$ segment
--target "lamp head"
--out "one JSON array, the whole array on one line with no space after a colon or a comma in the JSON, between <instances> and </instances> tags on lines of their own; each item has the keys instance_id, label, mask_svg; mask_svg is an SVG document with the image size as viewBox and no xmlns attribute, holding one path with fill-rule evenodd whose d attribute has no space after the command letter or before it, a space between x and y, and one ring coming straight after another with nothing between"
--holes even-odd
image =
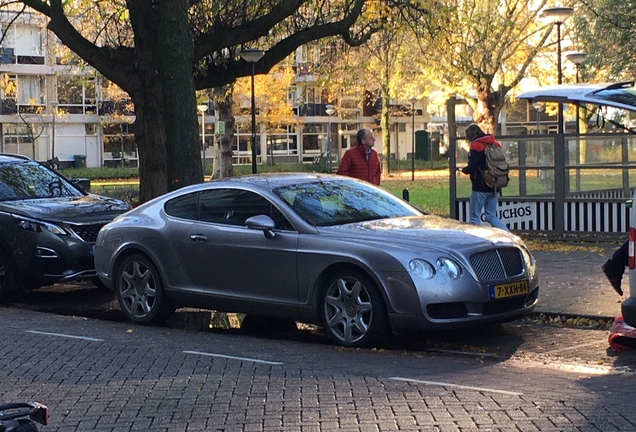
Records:
<instances>
[{"instance_id":1,"label":"lamp head","mask_svg":"<svg viewBox=\"0 0 636 432\"><path fill-rule=\"evenodd\" d=\"M573 13L573 8L569 7L551 7L543 10L540 15L540 18L546 19L555 24L561 24L565 22Z\"/></svg>"},{"instance_id":2,"label":"lamp head","mask_svg":"<svg viewBox=\"0 0 636 432\"><path fill-rule=\"evenodd\" d=\"M587 56L587 54L583 52L572 52L566 54L566 58L571 62L578 66L584 62Z\"/></svg>"},{"instance_id":3,"label":"lamp head","mask_svg":"<svg viewBox=\"0 0 636 432\"><path fill-rule=\"evenodd\" d=\"M532 103L533 108L537 111L538 111L542 112L545 108L545 103L543 102L536 101Z\"/></svg>"},{"instance_id":4,"label":"lamp head","mask_svg":"<svg viewBox=\"0 0 636 432\"><path fill-rule=\"evenodd\" d=\"M255 63L257 62L264 56L265 52L261 50L255 49L244 49L239 52L240 57L244 60L249 63Z\"/></svg>"}]
</instances>

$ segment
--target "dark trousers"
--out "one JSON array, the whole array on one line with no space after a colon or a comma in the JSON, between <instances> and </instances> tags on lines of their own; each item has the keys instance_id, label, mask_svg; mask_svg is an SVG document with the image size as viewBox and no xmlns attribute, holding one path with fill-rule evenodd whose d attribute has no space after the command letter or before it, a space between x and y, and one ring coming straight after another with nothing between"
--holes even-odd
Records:
<instances>
[{"instance_id":1,"label":"dark trousers","mask_svg":"<svg viewBox=\"0 0 636 432\"><path fill-rule=\"evenodd\" d=\"M628 250L629 242L625 241L612 255L612 257L606 262L605 266L608 273L612 275L623 275L625 268L628 264Z\"/></svg>"}]
</instances>

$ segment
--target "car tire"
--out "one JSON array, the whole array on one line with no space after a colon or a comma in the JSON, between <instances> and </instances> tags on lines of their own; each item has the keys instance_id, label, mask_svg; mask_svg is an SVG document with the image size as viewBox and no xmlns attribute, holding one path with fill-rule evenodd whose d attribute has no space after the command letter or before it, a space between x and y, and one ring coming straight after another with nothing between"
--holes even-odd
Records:
<instances>
[{"instance_id":1,"label":"car tire","mask_svg":"<svg viewBox=\"0 0 636 432\"><path fill-rule=\"evenodd\" d=\"M268 336L272 337L277 335L297 333L298 329L295 321L291 319L278 318L248 314L243 319L240 326L240 330L245 333L257 336Z\"/></svg>"},{"instance_id":2,"label":"car tire","mask_svg":"<svg viewBox=\"0 0 636 432\"><path fill-rule=\"evenodd\" d=\"M323 326L330 338L341 345L351 347L374 347L383 343L390 333L384 302L375 284L366 276L356 270L346 270L338 273L329 279L323 292L320 303Z\"/></svg>"},{"instance_id":3,"label":"car tire","mask_svg":"<svg viewBox=\"0 0 636 432\"><path fill-rule=\"evenodd\" d=\"M16 292L17 288L14 269L12 261L8 254L0 247L0 302L8 300Z\"/></svg>"},{"instance_id":4,"label":"car tire","mask_svg":"<svg viewBox=\"0 0 636 432\"><path fill-rule=\"evenodd\" d=\"M108 287L103 283L99 277L95 277L90 279L90 281L98 288L102 290L108 290Z\"/></svg>"},{"instance_id":5,"label":"car tire","mask_svg":"<svg viewBox=\"0 0 636 432\"><path fill-rule=\"evenodd\" d=\"M115 291L122 311L127 318L139 324L151 324L162 322L173 314L174 308L166 297L160 275L156 267L148 257L138 254L134 254L124 259L116 272Z\"/></svg>"}]
</instances>

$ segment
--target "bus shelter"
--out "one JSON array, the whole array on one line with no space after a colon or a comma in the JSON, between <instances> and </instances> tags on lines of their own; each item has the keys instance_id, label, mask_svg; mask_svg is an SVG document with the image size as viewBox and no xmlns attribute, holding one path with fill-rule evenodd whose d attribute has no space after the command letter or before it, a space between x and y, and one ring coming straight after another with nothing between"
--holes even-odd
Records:
<instances>
[{"instance_id":1,"label":"bus shelter","mask_svg":"<svg viewBox=\"0 0 636 432\"><path fill-rule=\"evenodd\" d=\"M629 227L629 216L632 195L636 181L636 136L626 133L600 133L583 135L573 134L524 135L496 137L506 153L510 169L510 183L500 193L498 214L501 220L514 232L558 238L602 237L606 239L624 239ZM451 138L449 153L450 157L450 217L463 221L469 222L469 202L471 187L469 177L457 170L467 164L469 143L463 138Z\"/></svg>"}]
</instances>

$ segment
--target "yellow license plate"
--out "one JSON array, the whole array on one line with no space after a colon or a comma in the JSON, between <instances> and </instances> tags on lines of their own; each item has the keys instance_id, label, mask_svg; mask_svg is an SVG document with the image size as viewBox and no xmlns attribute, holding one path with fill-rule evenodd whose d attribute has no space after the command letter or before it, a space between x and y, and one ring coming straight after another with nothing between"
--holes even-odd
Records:
<instances>
[{"instance_id":1,"label":"yellow license plate","mask_svg":"<svg viewBox=\"0 0 636 432\"><path fill-rule=\"evenodd\" d=\"M524 295L528 293L528 282L526 281L517 282L508 284L494 285L489 286L489 292L491 300L495 300L515 296Z\"/></svg>"}]
</instances>

